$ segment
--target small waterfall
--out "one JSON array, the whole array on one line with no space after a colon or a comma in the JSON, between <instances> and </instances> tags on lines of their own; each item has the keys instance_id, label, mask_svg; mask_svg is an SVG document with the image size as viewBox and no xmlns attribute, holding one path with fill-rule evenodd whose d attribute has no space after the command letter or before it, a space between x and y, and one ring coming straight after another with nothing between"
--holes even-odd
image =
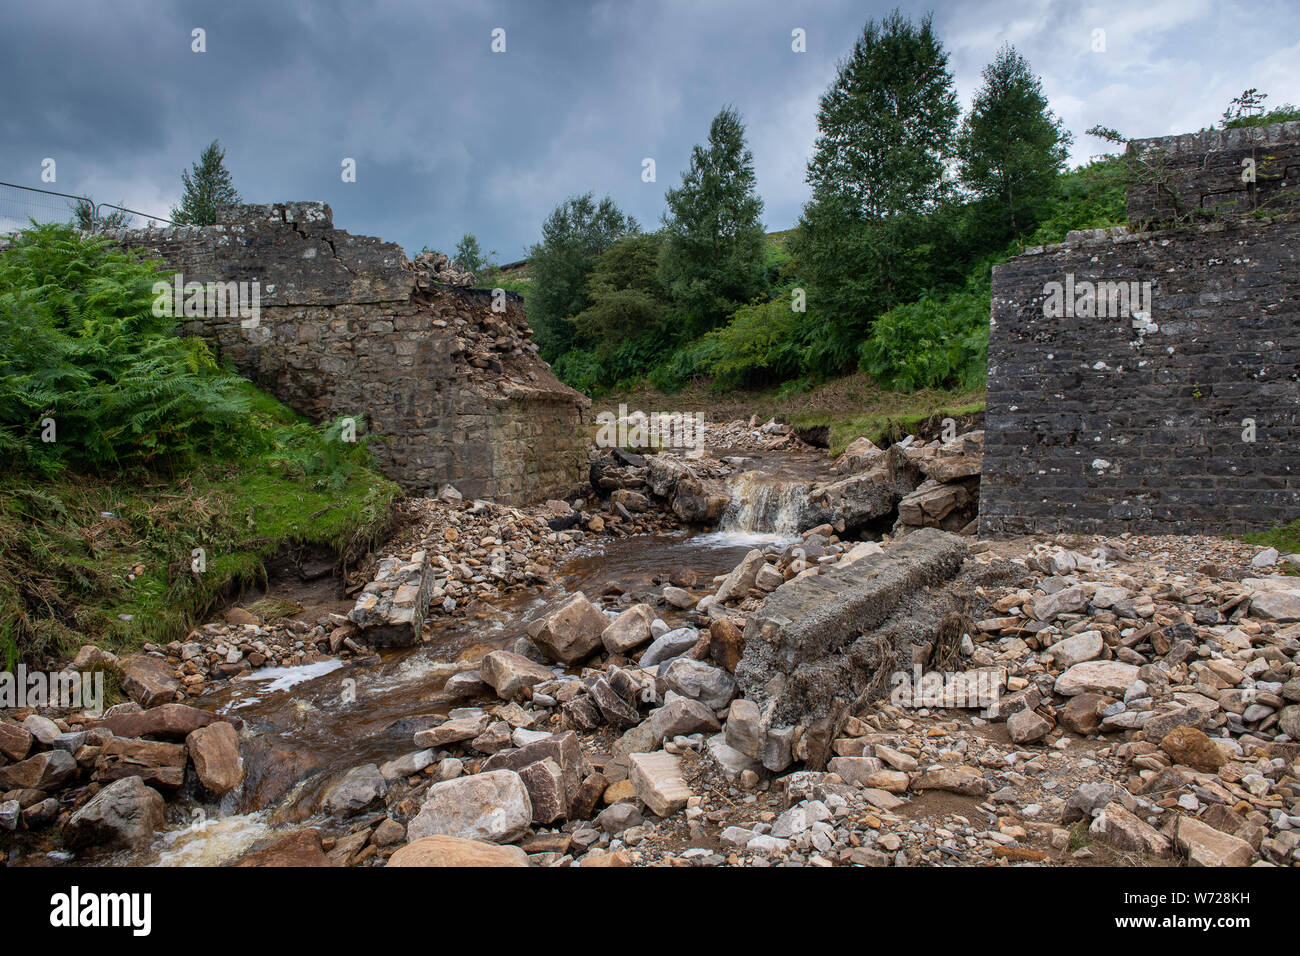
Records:
<instances>
[{"instance_id":1,"label":"small waterfall","mask_svg":"<svg viewBox=\"0 0 1300 956\"><path fill-rule=\"evenodd\" d=\"M731 483L732 500L722 518L718 530L723 533L793 535L798 534L801 512L810 488L810 483L772 478L760 472L746 472Z\"/></svg>"}]
</instances>

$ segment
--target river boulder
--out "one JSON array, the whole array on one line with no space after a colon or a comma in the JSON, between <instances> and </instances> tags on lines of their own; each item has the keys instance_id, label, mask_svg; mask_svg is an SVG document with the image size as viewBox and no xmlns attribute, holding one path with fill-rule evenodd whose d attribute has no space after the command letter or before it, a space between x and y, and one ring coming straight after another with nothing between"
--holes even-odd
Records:
<instances>
[{"instance_id":1,"label":"river boulder","mask_svg":"<svg viewBox=\"0 0 1300 956\"><path fill-rule=\"evenodd\" d=\"M240 751L239 735L229 722L220 721L194 730L186 737L186 743L199 780L208 791L215 795L222 795L236 788L243 782L245 770Z\"/></svg>"},{"instance_id":2,"label":"river boulder","mask_svg":"<svg viewBox=\"0 0 1300 956\"><path fill-rule=\"evenodd\" d=\"M100 845L119 848L133 848L147 844L165 823L165 804L162 796L136 775L116 781L105 787L69 819L63 830L64 842L73 849Z\"/></svg>"},{"instance_id":3,"label":"river boulder","mask_svg":"<svg viewBox=\"0 0 1300 956\"><path fill-rule=\"evenodd\" d=\"M441 835L435 835L418 839L398 849L388 861L387 866L392 867L525 867L529 866L527 854L521 848Z\"/></svg>"},{"instance_id":4,"label":"river boulder","mask_svg":"<svg viewBox=\"0 0 1300 956\"><path fill-rule=\"evenodd\" d=\"M352 816L380 803L387 792L387 784L379 768L374 763L368 763L353 768L329 788L323 800L323 808L333 816Z\"/></svg>"},{"instance_id":5,"label":"river boulder","mask_svg":"<svg viewBox=\"0 0 1300 956\"><path fill-rule=\"evenodd\" d=\"M610 623L607 617L579 591L549 606L540 617L529 625L529 636L548 658L561 664L576 664L585 659L602 646L602 636Z\"/></svg>"},{"instance_id":6,"label":"river boulder","mask_svg":"<svg viewBox=\"0 0 1300 956\"><path fill-rule=\"evenodd\" d=\"M651 626L655 618L654 612L648 604L641 603L630 607L611 622L602 633L601 640L606 650L612 654L625 654L629 651L652 640Z\"/></svg>"},{"instance_id":7,"label":"river boulder","mask_svg":"<svg viewBox=\"0 0 1300 956\"><path fill-rule=\"evenodd\" d=\"M494 770L437 783L430 787L421 810L408 824L408 838L415 841L428 836L441 835L497 843L511 843L522 837L532 823L533 811L527 788L518 773L511 770Z\"/></svg>"},{"instance_id":8,"label":"river boulder","mask_svg":"<svg viewBox=\"0 0 1300 956\"><path fill-rule=\"evenodd\" d=\"M479 672L481 679L492 687L500 698L508 700L529 689L535 684L554 679L555 674L547 668L511 651L497 650L486 655L480 663Z\"/></svg>"}]
</instances>

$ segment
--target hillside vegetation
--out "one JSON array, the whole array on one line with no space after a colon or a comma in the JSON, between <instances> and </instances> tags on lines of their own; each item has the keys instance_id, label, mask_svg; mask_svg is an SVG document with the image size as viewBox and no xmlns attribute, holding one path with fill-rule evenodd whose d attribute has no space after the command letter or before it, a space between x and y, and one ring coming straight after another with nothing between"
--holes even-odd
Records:
<instances>
[{"instance_id":1,"label":"hillside vegetation","mask_svg":"<svg viewBox=\"0 0 1300 956\"><path fill-rule=\"evenodd\" d=\"M1031 245L1062 241L1068 231L1125 223L1125 162L1113 155L1071 171L1064 167L1071 136L1055 117L1028 62L1008 45L987 66L969 112L961 114L946 50L928 18L915 22L897 12L866 24L818 105L818 139L806 172L812 195L794 228L766 233L742 116L725 104L689 157L679 184L667 189L664 218L652 232L622 212L611 196L574 195L554 207L525 266L478 277L522 294L543 355L565 383L594 396L649 389L666 396L701 387L721 396L733 392L798 394L846 375L866 374L883 393L967 397L982 389L987 363L991 268Z\"/></svg>"},{"instance_id":2,"label":"hillside vegetation","mask_svg":"<svg viewBox=\"0 0 1300 956\"><path fill-rule=\"evenodd\" d=\"M980 391L986 374L991 269L1031 246L1063 241L1069 231L1125 224L1125 187L1137 174L1123 135L1098 125L1087 134L1120 149L1073 170L1065 168L1072 136L1056 117L1030 64L1010 45L996 51L965 114L958 103L947 51L928 17L916 22L897 12L866 23L818 104L816 145L805 176L812 194L794 228L766 233L743 117L724 104L690 155L679 184L666 190L663 220L651 231L622 212L613 198L587 193L566 198L548 216L524 266L483 272L478 279L523 294L542 354L563 381L590 395L735 393L796 395L844 376L867 374L884 395L926 392L950 404ZM1221 121L1225 128L1291 120L1299 115L1291 104L1265 113L1265 94L1249 89L1231 102Z\"/></svg>"},{"instance_id":3,"label":"hillside vegetation","mask_svg":"<svg viewBox=\"0 0 1300 956\"><path fill-rule=\"evenodd\" d=\"M371 470L364 440L344 443L341 421L316 428L220 365L201 340L176 337L170 317L154 314L152 285L159 278L157 267L68 226L43 226L24 231L0 257L0 508L0 659L38 661L66 656L87 640L117 647L178 638L224 593L263 579L266 560L292 545L326 545L342 553L356 553L384 528L397 487Z\"/></svg>"}]
</instances>

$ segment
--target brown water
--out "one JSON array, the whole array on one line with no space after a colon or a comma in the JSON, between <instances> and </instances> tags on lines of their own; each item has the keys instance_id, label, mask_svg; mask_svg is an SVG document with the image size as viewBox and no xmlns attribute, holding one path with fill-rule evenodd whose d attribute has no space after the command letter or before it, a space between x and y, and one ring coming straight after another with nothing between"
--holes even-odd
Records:
<instances>
[{"instance_id":1,"label":"brown water","mask_svg":"<svg viewBox=\"0 0 1300 956\"><path fill-rule=\"evenodd\" d=\"M488 604L472 605L463 619L436 618L430 626L431 641L410 649L394 650L346 663L334 660L294 668L266 669L232 682L198 702L198 706L242 719L250 733L244 740L247 781L218 806L173 805L172 816L184 818L148 852L115 860L128 864L211 865L228 861L282 826L324 821L317 811L326 787L351 767L370 762L379 764L415 750L411 736L454 706L490 705L494 700L450 702L441 690L450 675L473 668L490 650L511 646L546 604L566 591L581 590L594 600L612 583L634 598L656 599L654 579L684 568L697 572L702 590L710 587L712 578L730 571L751 547L761 547L773 535L644 535L603 541L575 552L560 571L561 586L514 592ZM671 625L680 621L682 615L669 609L661 614Z\"/></svg>"}]
</instances>

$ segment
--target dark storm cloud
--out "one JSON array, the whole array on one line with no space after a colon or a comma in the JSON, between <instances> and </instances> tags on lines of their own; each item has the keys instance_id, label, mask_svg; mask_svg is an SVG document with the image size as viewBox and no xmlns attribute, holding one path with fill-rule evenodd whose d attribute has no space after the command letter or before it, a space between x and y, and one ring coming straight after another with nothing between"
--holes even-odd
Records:
<instances>
[{"instance_id":1,"label":"dark storm cloud","mask_svg":"<svg viewBox=\"0 0 1300 956\"><path fill-rule=\"evenodd\" d=\"M412 252L427 244L447 250L468 230L506 261L523 255L547 212L565 196L588 190L610 194L647 227L658 223L664 198L720 106L733 103L745 116L769 229L792 226L807 194L802 175L815 135L816 103L865 21L892 8L893 3L709 2L356 2L100 3L47 0L39 4L6 5L0 32L0 179L38 185L42 158L56 158L59 189L164 214L179 197L179 175L212 137L220 139L245 200L323 199L333 205L339 227L396 241ZM1185 131L1214 122L1229 97L1249 85L1270 91L1273 103L1300 99L1293 68L1300 42L1268 24L1286 22L1286 3L1242 5L1183 0L1155 3L992 0L934 4L936 25L950 52L963 101L968 102L984 66L1003 42L1013 42L1041 74L1052 105L1076 134L1075 162L1103 148L1082 131L1097 122L1140 136ZM191 29L206 29L207 53L191 53ZM342 158L357 160L357 183L340 181ZM791 52L791 29L807 31L807 54ZM505 28L507 52L491 53L491 30ZM655 159L658 182L641 182L642 160ZM1105 30L1106 50L1089 45L1095 29ZM916 16L928 7L903 5Z\"/></svg>"}]
</instances>

